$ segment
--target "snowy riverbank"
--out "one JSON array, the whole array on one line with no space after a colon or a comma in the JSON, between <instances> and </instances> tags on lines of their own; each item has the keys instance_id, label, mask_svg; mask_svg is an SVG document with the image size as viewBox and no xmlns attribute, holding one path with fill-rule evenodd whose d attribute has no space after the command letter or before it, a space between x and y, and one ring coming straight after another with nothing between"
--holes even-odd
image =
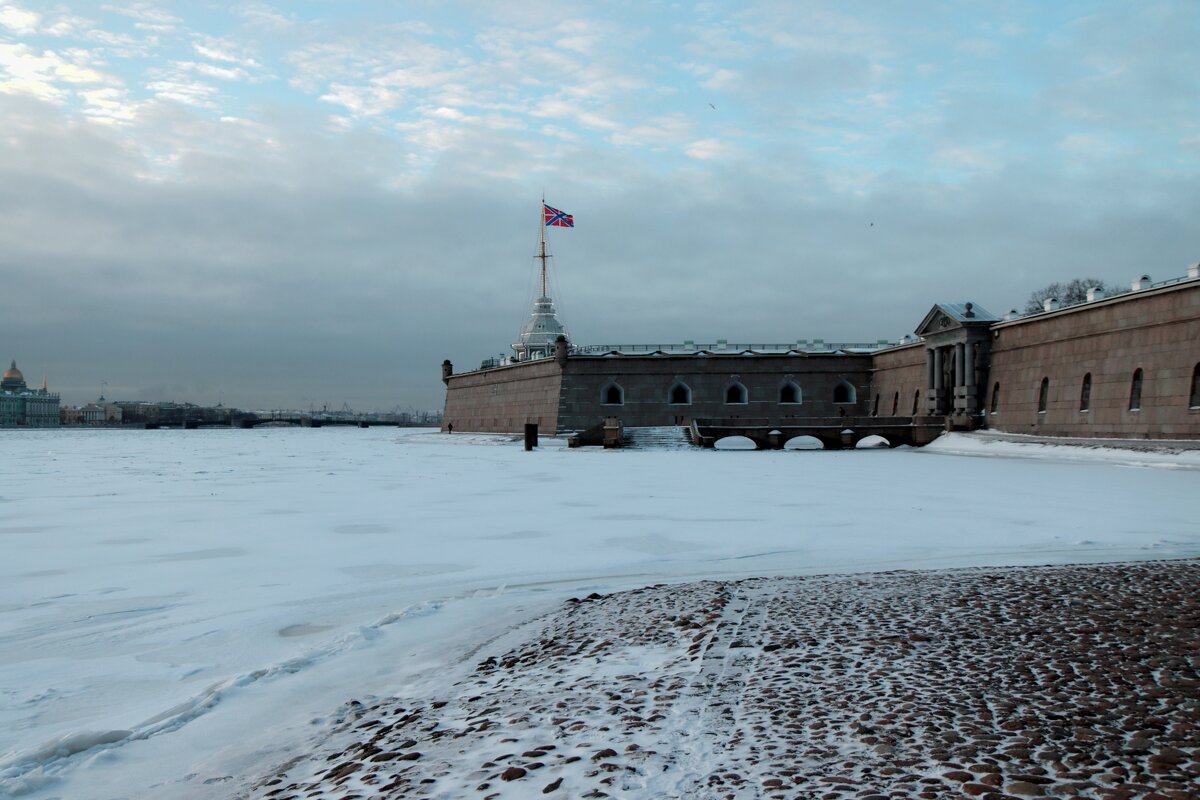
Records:
<instances>
[{"instance_id":1,"label":"snowy riverbank","mask_svg":"<svg viewBox=\"0 0 1200 800\"><path fill-rule=\"evenodd\" d=\"M6 431L11 457L0 468L0 793L38 798L227 797L276 765L305 754L336 722L336 709L355 695L388 695L448 678L482 643L517 629L571 597L694 580L999 565L1063 564L1200 556L1200 532L1193 523L1198 467L1186 452L1141 465L1095 450L1068 462L1061 447L989 445L983 457L961 458L938 447L975 448L971 437L955 437L923 450L827 453L569 450L554 440L531 454L503 437L449 436L378 429L265 430L261 431Z\"/></svg>"}]
</instances>

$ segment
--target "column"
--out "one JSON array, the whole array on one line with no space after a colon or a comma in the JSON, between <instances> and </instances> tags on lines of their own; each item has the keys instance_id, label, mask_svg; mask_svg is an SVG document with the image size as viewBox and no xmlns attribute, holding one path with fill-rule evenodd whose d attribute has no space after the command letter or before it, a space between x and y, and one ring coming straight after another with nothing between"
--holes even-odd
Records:
<instances>
[{"instance_id":1,"label":"column","mask_svg":"<svg viewBox=\"0 0 1200 800\"><path fill-rule=\"evenodd\" d=\"M935 350L931 348L927 350L927 390L931 390L935 388L935 376L936 372L935 359Z\"/></svg>"},{"instance_id":2,"label":"column","mask_svg":"<svg viewBox=\"0 0 1200 800\"><path fill-rule=\"evenodd\" d=\"M929 400L927 406L930 415L937 415L943 413L944 405L944 357L943 348L934 348L933 353L934 372L933 377L933 387L929 394Z\"/></svg>"},{"instance_id":3,"label":"column","mask_svg":"<svg viewBox=\"0 0 1200 800\"><path fill-rule=\"evenodd\" d=\"M965 345L961 343L954 344L954 375L955 395L959 394L956 390L966 384L964 372L965 360Z\"/></svg>"}]
</instances>

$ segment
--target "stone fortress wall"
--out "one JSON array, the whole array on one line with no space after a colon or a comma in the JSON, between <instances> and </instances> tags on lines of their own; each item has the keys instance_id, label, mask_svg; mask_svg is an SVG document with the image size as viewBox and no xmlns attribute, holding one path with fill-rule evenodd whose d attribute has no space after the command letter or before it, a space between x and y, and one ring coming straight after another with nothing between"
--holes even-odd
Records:
<instances>
[{"instance_id":1,"label":"stone fortress wall","mask_svg":"<svg viewBox=\"0 0 1200 800\"><path fill-rule=\"evenodd\" d=\"M917 342L873 353L871 378L872 410L877 408L880 415L914 416L925 413L926 354L923 343Z\"/></svg>"},{"instance_id":2,"label":"stone fortress wall","mask_svg":"<svg viewBox=\"0 0 1200 800\"><path fill-rule=\"evenodd\" d=\"M448 389L443 423L456 431L517 432L532 421L544 432L571 432L595 426L608 416L619 417L626 427L688 424L694 419L758 420L769 425L801 424L805 418L884 416L943 416L948 426L1056 436L1174 439L1200 439L1200 266L1192 266L1188 278L1103 299L1008 320L966 319L959 339L968 343L960 367L955 360L956 323L943 319L949 306L934 306L923 325L952 323L916 342L865 353L732 353L567 355L565 342L554 357L454 375L448 361L442 371Z\"/></svg>"},{"instance_id":3,"label":"stone fortress wall","mask_svg":"<svg viewBox=\"0 0 1200 800\"><path fill-rule=\"evenodd\" d=\"M559 430L572 431L588 428L605 416L618 416L626 427L681 425L696 419L785 419L837 415L839 408L848 415L865 414L870 387L871 355L797 354L733 354L614 356L569 357L565 368L559 416ZM838 402L833 401L836 386L846 384L845 396Z\"/></svg>"},{"instance_id":4,"label":"stone fortress wall","mask_svg":"<svg viewBox=\"0 0 1200 800\"><path fill-rule=\"evenodd\" d=\"M1061 309L992 326L991 360L986 397L986 427L1006 432L1079 437L1200 438L1200 403L1194 395L1200 359L1200 281L1193 280ZM1136 396L1135 382L1140 383L1140 398ZM1043 404L1043 380L1047 385Z\"/></svg>"},{"instance_id":5,"label":"stone fortress wall","mask_svg":"<svg viewBox=\"0 0 1200 800\"><path fill-rule=\"evenodd\" d=\"M449 361L443 365L443 376L447 383L447 393L443 416L443 428L452 425L452 430L479 432L521 432L527 423L538 424L541 431L549 433L558 430L558 414L562 369L555 359L541 359L507 366L450 376L447 372Z\"/></svg>"}]
</instances>

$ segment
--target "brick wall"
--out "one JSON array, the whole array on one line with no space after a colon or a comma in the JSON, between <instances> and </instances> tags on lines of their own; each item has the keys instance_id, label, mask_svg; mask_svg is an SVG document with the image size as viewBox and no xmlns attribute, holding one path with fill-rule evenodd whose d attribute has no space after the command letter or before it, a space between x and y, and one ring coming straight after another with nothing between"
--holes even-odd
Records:
<instances>
[{"instance_id":1,"label":"brick wall","mask_svg":"<svg viewBox=\"0 0 1200 800\"><path fill-rule=\"evenodd\" d=\"M1008 432L1080 437L1193 438L1200 436L1200 410L1188 408L1192 374L1200 358L1200 281L1194 281L1109 299L994 326L987 403L987 427ZM1141 410L1129 410L1131 387L1135 370L1142 369ZM1084 377L1091 374L1090 408L1084 412L1080 407ZM1039 398L1042 380L1047 378L1046 410L1039 414ZM996 413L991 413L992 392L999 384Z\"/></svg>"},{"instance_id":2,"label":"brick wall","mask_svg":"<svg viewBox=\"0 0 1200 800\"><path fill-rule=\"evenodd\" d=\"M890 416L894 413L903 416L925 413L924 408L925 389L927 380L926 351L924 344L919 342L910 345L888 349L875 354L873 358L872 390L872 406L874 406L874 397L879 396L879 415ZM919 392L919 401L914 412L914 398Z\"/></svg>"},{"instance_id":3,"label":"brick wall","mask_svg":"<svg viewBox=\"0 0 1200 800\"><path fill-rule=\"evenodd\" d=\"M455 432L522 432L526 423L538 423L540 433L551 434L556 431L562 370L553 359L542 359L510 366L453 375L449 379L443 416L443 429L452 424Z\"/></svg>"}]
</instances>

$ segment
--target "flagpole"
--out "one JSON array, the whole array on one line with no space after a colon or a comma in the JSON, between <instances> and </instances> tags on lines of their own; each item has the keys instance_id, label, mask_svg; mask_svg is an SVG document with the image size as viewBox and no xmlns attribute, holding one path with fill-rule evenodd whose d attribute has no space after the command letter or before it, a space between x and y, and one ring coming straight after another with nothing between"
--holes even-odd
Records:
<instances>
[{"instance_id":1,"label":"flagpole","mask_svg":"<svg viewBox=\"0 0 1200 800\"><path fill-rule=\"evenodd\" d=\"M545 204L543 195L542 202L542 207L540 211L540 226L539 257L541 261L541 296L544 297L548 296L547 283L547 260L545 236Z\"/></svg>"}]
</instances>

